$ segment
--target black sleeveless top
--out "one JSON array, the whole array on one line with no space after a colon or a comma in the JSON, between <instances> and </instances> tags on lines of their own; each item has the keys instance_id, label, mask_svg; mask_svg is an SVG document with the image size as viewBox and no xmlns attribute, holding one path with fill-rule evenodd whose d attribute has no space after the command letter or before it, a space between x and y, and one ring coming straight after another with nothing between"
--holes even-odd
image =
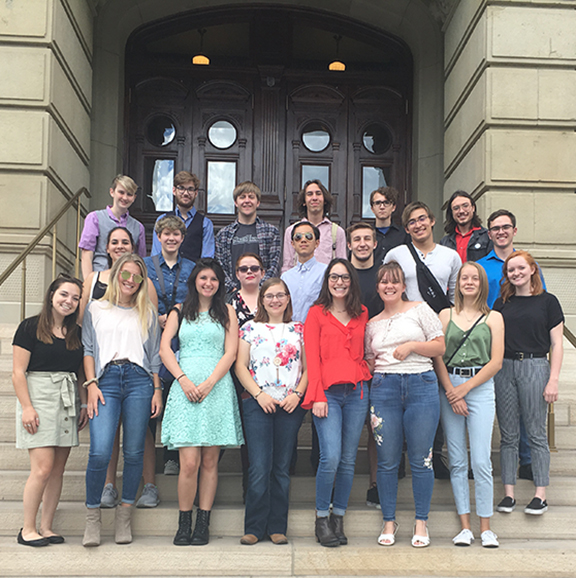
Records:
<instances>
[{"instance_id":1,"label":"black sleeveless top","mask_svg":"<svg viewBox=\"0 0 576 578\"><path fill-rule=\"evenodd\" d=\"M196 263L201 257L203 245L203 226L204 216L197 210L195 214L189 225L188 225L185 237L180 249L180 254L184 257ZM166 215L176 215L173 211Z\"/></svg>"}]
</instances>

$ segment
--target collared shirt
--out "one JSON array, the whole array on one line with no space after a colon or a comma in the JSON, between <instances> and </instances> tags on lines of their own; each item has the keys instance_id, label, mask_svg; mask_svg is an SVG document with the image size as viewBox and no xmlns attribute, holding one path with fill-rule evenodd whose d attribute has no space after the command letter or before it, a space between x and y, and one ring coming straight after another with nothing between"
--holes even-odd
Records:
<instances>
[{"instance_id":1,"label":"collared shirt","mask_svg":"<svg viewBox=\"0 0 576 578\"><path fill-rule=\"evenodd\" d=\"M463 263L467 261L468 246L473 233L476 231L480 231L481 227L472 228L465 234L461 233L458 227L456 227L455 232L456 250L460 257L462 262Z\"/></svg>"},{"instance_id":2,"label":"collared shirt","mask_svg":"<svg viewBox=\"0 0 576 578\"><path fill-rule=\"evenodd\" d=\"M454 304L454 298L457 275L462 263L457 252L447 247L437 244L426 256L415 246L417 253L433 274L441 288L446 291L450 302ZM397 261L401 267L406 278L406 293L409 301L425 301L420 292L418 285L415 261L409 249L405 244L389 250L383 262Z\"/></svg>"},{"instance_id":3,"label":"collared shirt","mask_svg":"<svg viewBox=\"0 0 576 578\"><path fill-rule=\"evenodd\" d=\"M503 268L504 262L493 250L487 255L476 262L483 267L487 275L489 287L489 291L487 303L490 308L493 308L495 301L499 297L501 284L503 276ZM546 290L546 286L541 269L539 268L542 282L544 290Z\"/></svg>"},{"instance_id":4,"label":"collared shirt","mask_svg":"<svg viewBox=\"0 0 576 578\"><path fill-rule=\"evenodd\" d=\"M277 276L279 271L280 261L280 237L278 229L271 224L263 221L258 217L256 217L256 229L259 245L259 255L263 262L265 270L265 274L263 280ZM215 258L224 269L226 280L226 290L229 291L240 286L236 278L234 269L235 265L232 261L232 254L231 250L233 239L239 226L238 219L235 222L221 229L216 236L215 249Z\"/></svg>"},{"instance_id":5,"label":"collared shirt","mask_svg":"<svg viewBox=\"0 0 576 578\"><path fill-rule=\"evenodd\" d=\"M210 258L214 257L215 249L214 231L213 224L206 216L204 216L201 258ZM176 206L174 213L184 221L186 228L189 227L197 211L195 207L193 207L189 210L186 218L184 218L178 206ZM154 229L151 255L161 254L161 244ZM164 213L157 218L156 223L168 214Z\"/></svg>"},{"instance_id":6,"label":"collared shirt","mask_svg":"<svg viewBox=\"0 0 576 578\"><path fill-rule=\"evenodd\" d=\"M288 286L291 296L293 315L292 320L304 323L310 308L318 297L322 284L324 275L327 265L319 262L313 257L304 263L297 262L297 265L282 274L281 277Z\"/></svg>"},{"instance_id":7,"label":"collared shirt","mask_svg":"<svg viewBox=\"0 0 576 578\"><path fill-rule=\"evenodd\" d=\"M151 280L155 288L158 295L158 312L160 316L169 313L166 306L166 302L171 303L174 291L174 285L178 269L180 271L174 304L183 303L187 293L187 281L195 266L195 263L179 256L176 264L171 269L166 262L162 254L159 254L159 261L160 268L163 275L164 283L166 294L164 299L161 287L152 258L147 256L144 260L146 264L148 272L148 276Z\"/></svg>"},{"instance_id":8,"label":"collared shirt","mask_svg":"<svg viewBox=\"0 0 576 578\"><path fill-rule=\"evenodd\" d=\"M320 242L315 251L314 256L318 262L328 264L334 257L333 252L332 221L325 217L317 226L320 232ZM296 264L296 254L291 242L291 235L294 224L286 229L284 237L284 246L282 272L285 272ZM335 257L340 258L347 258L347 248L345 231L341 227L337 226L336 235L336 240ZM301 221L308 221L304 217Z\"/></svg>"}]
</instances>

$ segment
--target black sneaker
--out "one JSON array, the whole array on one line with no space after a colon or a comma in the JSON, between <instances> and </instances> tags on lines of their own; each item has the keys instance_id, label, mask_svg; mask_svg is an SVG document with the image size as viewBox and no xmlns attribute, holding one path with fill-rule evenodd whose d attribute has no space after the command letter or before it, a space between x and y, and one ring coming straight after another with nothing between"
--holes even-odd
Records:
<instances>
[{"instance_id":1,"label":"black sneaker","mask_svg":"<svg viewBox=\"0 0 576 578\"><path fill-rule=\"evenodd\" d=\"M380 508L380 504L378 490L377 485L372 485L367 492L366 497L366 502L367 506L376 508Z\"/></svg>"},{"instance_id":2,"label":"black sneaker","mask_svg":"<svg viewBox=\"0 0 576 578\"><path fill-rule=\"evenodd\" d=\"M533 476L531 463L523 465L520 465L519 469L518 476L521 479L529 480L533 481Z\"/></svg>"},{"instance_id":3,"label":"black sneaker","mask_svg":"<svg viewBox=\"0 0 576 578\"><path fill-rule=\"evenodd\" d=\"M534 515L541 515L548 510L548 506L546 500L542 501L539 497L534 497L530 503L526 507L523 511L527 514Z\"/></svg>"},{"instance_id":4,"label":"black sneaker","mask_svg":"<svg viewBox=\"0 0 576 578\"><path fill-rule=\"evenodd\" d=\"M497 505L497 511L503 513L511 513L515 509L516 505L516 500L510 497L511 496L507 496Z\"/></svg>"}]
</instances>

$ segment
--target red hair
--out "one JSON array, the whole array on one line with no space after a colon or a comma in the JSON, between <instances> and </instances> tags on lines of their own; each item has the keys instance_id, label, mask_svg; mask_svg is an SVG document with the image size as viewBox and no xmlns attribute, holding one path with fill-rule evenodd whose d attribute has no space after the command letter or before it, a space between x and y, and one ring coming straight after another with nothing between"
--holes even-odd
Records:
<instances>
[{"instance_id":1,"label":"red hair","mask_svg":"<svg viewBox=\"0 0 576 578\"><path fill-rule=\"evenodd\" d=\"M523 250L517 250L510 254L503 265L503 275L500 293L503 303L507 302L516 292L516 288L510 281L507 274L508 266L510 260L517 257L522 257L533 270L530 282L532 295L538 295L544 292L541 280L539 266L531 254Z\"/></svg>"}]
</instances>

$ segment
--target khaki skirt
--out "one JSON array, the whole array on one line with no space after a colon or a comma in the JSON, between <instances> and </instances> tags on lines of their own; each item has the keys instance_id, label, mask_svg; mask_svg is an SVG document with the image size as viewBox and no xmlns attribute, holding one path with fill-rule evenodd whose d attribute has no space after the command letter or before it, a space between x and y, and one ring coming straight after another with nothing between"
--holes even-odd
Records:
<instances>
[{"instance_id":1,"label":"khaki skirt","mask_svg":"<svg viewBox=\"0 0 576 578\"><path fill-rule=\"evenodd\" d=\"M77 420L80 406L76 375L68 372L28 372L27 377L27 382L30 398L39 418L38 431L34 434L27 432L22 423L22 406L17 400L16 419L16 447L22 449L28 449L40 447L70 447L79 445Z\"/></svg>"}]
</instances>

